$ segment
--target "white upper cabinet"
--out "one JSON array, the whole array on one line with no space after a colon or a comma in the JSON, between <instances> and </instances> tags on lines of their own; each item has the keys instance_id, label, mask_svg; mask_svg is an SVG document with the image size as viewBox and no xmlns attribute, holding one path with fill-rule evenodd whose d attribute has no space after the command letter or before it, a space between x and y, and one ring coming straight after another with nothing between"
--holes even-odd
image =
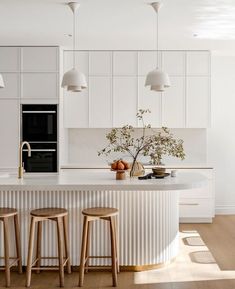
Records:
<instances>
[{"instance_id":1,"label":"white upper cabinet","mask_svg":"<svg viewBox=\"0 0 235 289\"><path fill-rule=\"evenodd\" d=\"M21 77L22 77L22 98L39 99L50 99L57 98L57 93L59 84L58 83L58 78L57 74L51 73L23 73Z\"/></svg>"},{"instance_id":2,"label":"white upper cabinet","mask_svg":"<svg viewBox=\"0 0 235 289\"><path fill-rule=\"evenodd\" d=\"M27 72L55 72L59 70L58 57L58 47L23 47L21 52L22 58L22 71Z\"/></svg>"},{"instance_id":3,"label":"white upper cabinet","mask_svg":"<svg viewBox=\"0 0 235 289\"><path fill-rule=\"evenodd\" d=\"M186 105L186 126L189 128L207 128L210 124L210 98L208 97L210 94L210 90L208 77L188 77L187 82Z\"/></svg>"},{"instance_id":4,"label":"white upper cabinet","mask_svg":"<svg viewBox=\"0 0 235 289\"><path fill-rule=\"evenodd\" d=\"M161 125L161 93L159 92L152 91L144 86L145 82L145 77L140 77L139 80L138 86L139 94L138 105L138 109L148 109L152 112L150 113L145 114L144 119L145 124L151 124L152 127L160 127ZM142 127L142 123L138 123L139 127Z\"/></svg>"},{"instance_id":5,"label":"white upper cabinet","mask_svg":"<svg viewBox=\"0 0 235 289\"><path fill-rule=\"evenodd\" d=\"M15 98L19 98L20 96L20 77L18 73L2 73L2 78L3 76L5 86L4 89L0 89L0 98L6 98L4 99Z\"/></svg>"},{"instance_id":6,"label":"white upper cabinet","mask_svg":"<svg viewBox=\"0 0 235 289\"><path fill-rule=\"evenodd\" d=\"M157 55L156 51L76 51L75 55L76 67L86 75L88 82L88 88L87 92L88 100L83 100L80 104L82 112L82 120L73 108L64 114L69 116L69 121L66 120L66 127L120 127L126 124L130 124L136 127L140 126L136 119L136 114L139 109L150 109L152 113L145 116L146 123L150 123L153 127L158 127L165 126L173 128L207 128L210 124L210 51L160 51L159 54L158 66L170 75L171 87L166 89L164 93L155 92L150 90L149 87L145 87L145 80L148 73L157 67ZM73 55L72 51L64 51L64 71L71 69L73 61ZM67 109L73 104L67 104ZM88 114L85 118L84 113Z\"/></svg>"},{"instance_id":7,"label":"white upper cabinet","mask_svg":"<svg viewBox=\"0 0 235 289\"><path fill-rule=\"evenodd\" d=\"M89 56L88 52L80 51L75 51L75 66L79 71L83 73L87 76L88 74L89 69L88 65L89 61ZM65 51L64 54L64 73L69 70L73 68L73 51Z\"/></svg>"},{"instance_id":8,"label":"white upper cabinet","mask_svg":"<svg viewBox=\"0 0 235 289\"><path fill-rule=\"evenodd\" d=\"M113 53L113 74L117 76L136 76L137 74L137 60L138 58L137 51L116 51L114 52Z\"/></svg>"},{"instance_id":9,"label":"white upper cabinet","mask_svg":"<svg viewBox=\"0 0 235 289\"><path fill-rule=\"evenodd\" d=\"M15 72L19 71L20 67L20 48L16 47L0 47L0 72Z\"/></svg>"},{"instance_id":10,"label":"white upper cabinet","mask_svg":"<svg viewBox=\"0 0 235 289\"><path fill-rule=\"evenodd\" d=\"M186 74L190 76L209 76L210 74L210 53L207 51L190 51L186 52L187 61L187 65Z\"/></svg>"},{"instance_id":11,"label":"white upper cabinet","mask_svg":"<svg viewBox=\"0 0 235 289\"><path fill-rule=\"evenodd\" d=\"M185 79L181 77L173 77L172 75L171 80L171 87L166 90L162 95L162 125L171 128L181 128L185 127Z\"/></svg>"},{"instance_id":12,"label":"white upper cabinet","mask_svg":"<svg viewBox=\"0 0 235 289\"><path fill-rule=\"evenodd\" d=\"M19 100L9 99L0 99L0 119L1 117L0 126L0 133L1 137L0 144L0 168L11 169L16 169L18 165L18 158L19 136L19 122L20 124L19 115L20 108L19 105Z\"/></svg>"},{"instance_id":13,"label":"white upper cabinet","mask_svg":"<svg viewBox=\"0 0 235 289\"><path fill-rule=\"evenodd\" d=\"M138 75L143 76L147 76L148 73L156 68L157 64L157 56L156 52L148 51L141 51L139 52L138 53ZM161 65L159 62L159 66Z\"/></svg>"},{"instance_id":14,"label":"white upper cabinet","mask_svg":"<svg viewBox=\"0 0 235 289\"><path fill-rule=\"evenodd\" d=\"M137 109L137 87L136 82L137 84L137 78L135 77L115 77L113 80L113 126L116 127L121 127L124 125L128 124L137 127L137 121L136 117Z\"/></svg>"},{"instance_id":15,"label":"white upper cabinet","mask_svg":"<svg viewBox=\"0 0 235 289\"><path fill-rule=\"evenodd\" d=\"M67 128L85 128L89 127L89 110L88 103L89 105L88 94L88 90L84 90L81 92L71 92L65 91L64 94L64 101L63 99L64 105L64 127Z\"/></svg>"},{"instance_id":16,"label":"white upper cabinet","mask_svg":"<svg viewBox=\"0 0 235 289\"><path fill-rule=\"evenodd\" d=\"M167 72L170 76L184 76L185 74L185 53L180 51L166 51L162 52L162 67L163 71Z\"/></svg>"},{"instance_id":17,"label":"white upper cabinet","mask_svg":"<svg viewBox=\"0 0 235 289\"><path fill-rule=\"evenodd\" d=\"M99 51L95 52L90 52L89 57L89 75L94 76L110 76L112 72L112 56L111 52L108 52Z\"/></svg>"},{"instance_id":18,"label":"white upper cabinet","mask_svg":"<svg viewBox=\"0 0 235 289\"><path fill-rule=\"evenodd\" d=\"M94 128L108 128L112 127L112 110L111 87L112 81L110 77L90 77L89 81L90 89L90 104L89 109L90 123L89 127Z\"/></svg>"}]
</instances>

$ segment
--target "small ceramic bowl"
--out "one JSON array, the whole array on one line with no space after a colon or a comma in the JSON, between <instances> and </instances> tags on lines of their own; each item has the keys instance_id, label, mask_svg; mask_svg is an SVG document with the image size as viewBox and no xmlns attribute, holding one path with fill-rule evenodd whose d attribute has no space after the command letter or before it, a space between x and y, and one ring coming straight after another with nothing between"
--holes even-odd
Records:
<instances>
[{"instance_id":1,"label":"small ceramic bowl","mask_svg":"<svg viewBox=\"0 0 235 289\"><path fill-rule=\"evenodd\" d=\"M166 171L166 169L162 167L154 167L153 169L152 167L153 174L160 176L160 175L164 175Z\"/></svg>"}]
</instances>

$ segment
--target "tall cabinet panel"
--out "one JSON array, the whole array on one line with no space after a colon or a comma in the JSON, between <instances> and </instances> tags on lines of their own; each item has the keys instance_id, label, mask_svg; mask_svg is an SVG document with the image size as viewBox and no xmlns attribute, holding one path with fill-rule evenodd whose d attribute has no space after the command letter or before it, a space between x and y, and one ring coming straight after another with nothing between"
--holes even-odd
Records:
<instances>
[{"instance_id":1,"label":"tall cabinet panel","mask_svg":"<svg viewBox=\"0 0 235 289\"><path fill-rule=\"evenodd\" d=\"M187 87L186 110L186 126L190 128L205 128L209 126L209 118L210 114L209 109L209 97L208 99L209 91L209 84L208 77L189 77L187 80Z\"/></svg>"},{"instance_id":2,"label":"tall cabinet panel","mask_svg":"<svg viewBox=\"0 0 235 289\"><path fill-rule=\"evenodd\" d=\"M0 72L18 72L20 68L20 48L18 47L0 47Z\"/></svg>"},{"instance_id":3,"label":"tall cabinet panel","mask_svg":"<svg viewBox=\"0 0 235 289\"><path fill-rule=\"evenodd\" d=\"M121 127L126 124L132 125L132 126L136 127L137 125L136 115L137 109L137 97L136 99L137 91L137 84L136 86L137 81L136 77L115 77L113 80L113 126L116 127Z\"/></svg>"},{"instance_id":4,"label":"tall cabinet panel","mask_svg":"<svg viewBox=\"0 0 235 289\"><path fill-rule=\"evenodd\" d=\"M18 165L18 158L19 136L19 100L13 99L0 99L0 119L1 117L0 126L0 169L16 169Z\"/></svg>"},{"instance_id":5,"label":"tall cabinet panel","mask_svg":"<svg viewBox=\"0 0 235 289\"><path fill-rule=\"evenodd\" d=\"M59 97L59 51L58 47L22 47L21 50L21 103L58 103Z\"/></svg>"},{"instance_id":6,"label":"tall cabinet panel","mask_svg":"<svg viewBox=\"0 0 235 289\"><path fill-rule=\"evenodd\" d=\"M173 77L172 75L171 80L171 87L166 90L163 94L162 99L162 125L171 128L181 128L185 127L185 79L181 77Z\"/></svg>"},{"instance_id":7,"label":"tall cabinet panel","mask_svg":"<svg viewBox=\"0 0 235 289\"><path fill-rule=\"evenodd\" d=\"M111 88L111 84L112 82L110 77L90 77L89 81L90 85L90 104L89 109L90 123L89 127L94 128L107 128L112 127L112 109Z\"/></svg>"},{"instance_id":8,"label":"tall cabinet panel","mask_svg":"<svg viewBox=\"0 0 235 289\"><path fill-rule=\"evenodd\" d=\"M161 97L161 93L152 91L149 89L145 87L145 77L139 77L138 88L139 94L138 105L138 109L148 109L152 112L150 113L149 113L144 116L144 120L146 125L149 124L153 127L160 127L161 125L162 112L161 111L161 102L162 98ZM137 124L141 127L142 127L142 123Z\"/></svg>"}]
</instances>

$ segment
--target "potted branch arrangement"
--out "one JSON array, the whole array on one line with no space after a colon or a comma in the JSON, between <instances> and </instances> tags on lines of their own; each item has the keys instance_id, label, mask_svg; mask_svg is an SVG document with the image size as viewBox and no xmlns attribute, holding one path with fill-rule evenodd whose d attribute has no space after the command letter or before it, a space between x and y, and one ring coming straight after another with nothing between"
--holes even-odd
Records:
<instances>
[{"instance_id":1,"label":"potted branch arrangement","mask_svg":"<svg viewBox=\"0 0 235 289\"><path fill-rule=\"evenodd\" d=\"M136 176L144 174L144 169L142 165L138 162L138 158L142 155L150 158L150 164L156 165L158 166L162 165L162 157L165 155L172 156L183 160L185 156L183 145L183 140L179 139L175 139L173 135L168 128L164 127L158 130L151 129L151 125L146 125L144 121L144 117L146 113L151 113L150 110L146 110L140 109L136 116L138 121L142 124L141 133L139 136L135 136L135 131L132 125L126 125L121 128L114 128L105 136L108 142L107 146L98 152L99 156L103 155L107 156L113 153L124 153L129 155L132 159L132 163L130 166L130 177Z\"/></svg>"}]
</instances>

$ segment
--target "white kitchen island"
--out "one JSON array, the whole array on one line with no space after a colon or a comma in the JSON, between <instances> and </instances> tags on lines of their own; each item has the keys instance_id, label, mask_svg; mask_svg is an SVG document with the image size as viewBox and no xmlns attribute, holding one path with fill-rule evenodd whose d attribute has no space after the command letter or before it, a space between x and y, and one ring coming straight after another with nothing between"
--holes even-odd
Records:
<instances>
[{"instance_id":1,"label":"white kitchen island","mask_svg":"<svg viewBox=\"0 0 235 289\"><path fill-rule=\"evenodd\" d=\"M69 222L72 266L79 266L82 225L82 217L81 212L83 208L99 206L115 207L119 209L118 227L119 253L120 265L129 270L141 270L155 268L167 263L176 257L178 252L178 230L179 224L178 193L182 190L188 190L206 186L208 181L205 176L195 173L181 173L175 178L168 177L163 179L140 180L136 178L119 181L115 181L115 173L109 172L72 170L55 175L37 175L26 175L24 179L19 179L15 176L0 175L0 207L16 207L19 211L21 227L23 263L26 264L29 228L29 214L30 210L41 207L63 207L69 210ZM97 222L92 228L92 235L91 255L109 255L109 241L105 222ZM43 233L42 256L57 256L56 239L54 224L45 224ZM0 239L0 253L3 253L3 243ZM45 261L45 265L54 265L53 261ZM102 261L101 265L108 265L107 261Z\"/></svg>"}]
</instances>

